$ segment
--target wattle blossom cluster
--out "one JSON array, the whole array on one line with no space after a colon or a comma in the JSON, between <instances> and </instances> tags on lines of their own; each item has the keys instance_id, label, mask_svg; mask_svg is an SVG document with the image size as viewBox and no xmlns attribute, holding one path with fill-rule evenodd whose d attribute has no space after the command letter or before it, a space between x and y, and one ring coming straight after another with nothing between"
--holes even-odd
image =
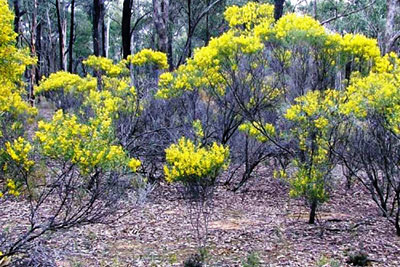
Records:
<instances>
[{"instance_id":1,"label":"wattle blossom cluster","mask_svg":"<svg viewBox=\"0 0 400 267\"><path fill-rule=\"evenodd\" d=\"M13 22L14 18L13 14L8 7L7 1L0 0L0 99L0 123L2 126L0 132L0 168L2 173L0 175L0 198L7 192L12 195L18 196L19 194L13 175L16 170L20 168L27 170L31 168L33 163L28 156L32 147L27 143L23 137L24 132L24 126L33 119L38 111L27 102L26 90L22 78L27 66L33 64L37 61L29 56L29 50L18 49L16 45L16 39L17 35L13 30ZM17 165L12 164L13 160Z\"/></svg>"},{"instance_id":2,"label":"wattle blossom cluster","mask_svg":"<svg viewBox=\"0 0 400 267\"><path fill-rule=\"evenodd\" d=\"M201 147L195 144L189 139L182 137L177 144L173 144L168 148L166 150L166 160L167 164L164 167L165 178L169 182L179 182L186 183L201 182L202 180L209 181L214 181L221 171L222 170L227 168L229 163L228 159L229 157L229 148L214 143L209 147Z\"/></svg>"},{"instance_id":3,"label":"wattle blossom cluster","mask_svg":"<svg viewBox=\"0 0 400 267\"><path fill-rule=\"evenodd\" d=\"M146 64L152 64L156 65L160 69L167 69L169 66L167 60L166 54L161 52L150 50L152 49L144 49L139 52L133 55L129 55L126 60L132 64L132 65L137 66L142 66Z\"/></svg>"}]
</instances>

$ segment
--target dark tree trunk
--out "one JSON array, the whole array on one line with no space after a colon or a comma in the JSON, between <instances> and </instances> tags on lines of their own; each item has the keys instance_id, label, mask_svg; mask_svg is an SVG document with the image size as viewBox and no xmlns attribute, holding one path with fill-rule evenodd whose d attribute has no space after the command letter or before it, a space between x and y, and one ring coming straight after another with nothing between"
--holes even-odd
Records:
<instances>
[{"instance_id":1,"label":"dark tree trunk","mask_svg":"<svg viewBox=\"0 0 400 267\"><path fill-rule=\"evenodd\" d=\"M15 14L14 21L14 31L18 34L16 39L17 41L17 46L20 42L20 20L22 15L19 8L19 0L14 0L14 10Z\"/></svg>"},{"instance_id":2,"label":"dark tree trunk","mask_svg":"<svg viewBox=\"0 0 400 267\"><path fill-rule=\"evenodd\" d=\"M131 29L131 25L132 7L132 0L124 0L123 4L122 21L122 29L121 27L122 33L122 39L123 57L124 59L128 58L126 57L131 54L131 32L130 34Z\"/></svg>"},{"instance_id":3,"label":"dark tree trunk","mask_svg":"<svg viewBox=\"0 0 400 267\"><path fill-rule=\"evenodd\" d=\"M192 53L192 39L194 32L194 30L192 26L192 13L191 0L187 0L188 10L188 49L187 53L189 58L191 57Z\"/></svg>"},{"instance_id":4,"label":"dark tree trunk","mask_svg":"<svg viewBox=\"0 0 400 267\"><path fill-rule=\"evenodd\" d=\"M105 28L104 25L104 0L93 0L93 51L95 56L105 56L104 33Z\"/></svg>"},{"instance_id":5,"label":"dark tree trunk","mask_svg":"<svg viewBox=\"0 0 400 267\"><path fill-rule=\"evenodd\" d=\"M275 21L279 20L282 17L283 13L283 8L285 1L286 0L274 0L274 15Z\"/></svg>"},{"instance_id":6,"label":"dark tree trunk","mask_svg":"<svg viewBox=\"0 0 400 267\"><path fill-rule=\"evenodd\" d=\"M106 31L105 14L105 9L104 0L103 0L101 6L101 36L102 36L101 40L102 55L103 57L107 57L106 48L107 44L106 43Z\"/></svg>"},{"instance_id":7,"label":"dark tree trunk","mask_svg":"<svg viewBox=\"0 0 400 267\"><path fill-rule=\"evenodd\" d=\"M61 13L60 0L56 0L57 21L58 26L59 42L59 54L60 60L59 58L60 68L61 70L65 70L65 63L64 58L65 50L63 22Z\"/></svg>"},{"instance_id":8,"label":"dark tree trunk","mask_svg":"<svg viewBox=\"0 0 400 267\"><path fill-rule=\"evenodd\" d=\"M317 205L317 201L315 200L313 200L311 204L311 205L310 209L311 207L309 218L309 224L314 224L315 222L316 213Z\"/></svg>"},{"instance_id":9,"label":"dark tree trunk","mask_svg":"<svg viewBox=\"0 0 400 267\"><path fill-rule=\"evenodd\" d=\"M36 45L36 52L38 60L38 62L36 66L36 84L38 84L41 77L42 69L42 55L43 51L41 39L42 37L42 22L39 22L37 26Z\"/></svg>"},{"instance_id":10,"label":"dark tree trunk","mask_svg":"<svg viewBox=\"0 0 400 267\"><path fill-rule=\"evenodd\" d=\"M396 232L397 236L400 236L400 191L398 190L396 190L396 195L397 209L395 213L395 224Z\"/></svg>"},{"instance_id":11,"label":"dark tree trunk","mask_svg":"<svg viewBox=\"0 0 400 267\"><path fill-rule=\"evenodd\" d=\"M170 26L168 28L168 49L167 58L169 66L169 71L173 71L174 70L173 53L173 39L172 26L173 24L170 20Z\"/></svg>"},{"instance_id":12,"label":"dark tree trunk","mask_svg":"<svg viewBox=\"0 0 400 267\"><path fill-rule=\"evenodd\" d=\"M94 55L97 56L105 56L105 50L104 39L105 35L104 18L104 0L94 0L93 3L93 47ZM95 71L94 75L97 77L97 87L98 91L102 91L102 81L101 74L99 71Z\"/></svg>"},{"instance_id":13,"label":"dark tree trunk","mask_svg":"<svg viewBox=\"0 0 400 267\"><path fill-rule=\"evenodd\" d=\"M95 56L99 56L100 54L100 36L99 32L100 12L100 0L94 0L93 7L93 51Z\"/></svg>"},{"instance_id":14,"label":"dark tree trunk","mask_svg":"<svg viewBox=\"0 0 400 267\"><path fill-rule=\"evenodd\" d=\"M71 17L70 28L69 45L68 49L69 51L68 70L71 74L73 71L73 52L74 34L74 29L75 25L74 22L75 0L72 0L71 5Z\"/></svg>"}]
</instances>

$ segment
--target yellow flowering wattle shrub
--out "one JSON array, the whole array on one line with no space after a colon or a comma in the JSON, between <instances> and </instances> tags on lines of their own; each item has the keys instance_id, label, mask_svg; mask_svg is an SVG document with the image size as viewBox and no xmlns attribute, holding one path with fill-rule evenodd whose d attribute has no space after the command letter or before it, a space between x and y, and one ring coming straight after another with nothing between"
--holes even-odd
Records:
<instances>
[{"instance_id":1,"label":"yellow flowering wattle shrub","mask_svg":"<svg viewBox=\"0 0 400 267\"><path fill-rule=\"evenodd\" d=\"M195 144L189 139L182 137L177 144L173 144L165 150L166 154L166 165L164 165L164 169L165 179L169 182L181 182L187 184L201 182L209 183L213 184L213 183L222 170L227 168L229 163L229 148L225 147L214 142L210 147L201 147Z\"/></svg>"},{"instance_id":2,"label":"yellow flowering wattle shrub","mask_svg":"<svg viewBox=\"0 0 400 267\"><path fill-rule=\"evenodd\" d=\"M4 175L4 182L3 187L1 192L0 190L0 197L4 196L4 193L18 197L21 193L21 178L25 178L31 171L35 163L32 159L32 152L33 148L31 144L22 137L19 137L12 142L5 142L5 151L3 157L5 158L5 162L2 168Z\"/></svg>"},{"instance_id":3,"label":"yellow flowering wattle shrub","mask_svg":"<svg viewBox=\"0 0 400 267\"><path fill-rule=\"evenodd\" d=\"M35 59L30 57L29 50L18 49L16 46L16 38L17 34L13 31L13 23L14 15L10 10L6 0L0 0L0 98L0 123L2 126L0 130L0 197L7 191L13 195L17 195L18 192L14 182L15 177L10 177L20 168L24 168L29 169L33 163L26 157L30 149L22 137L27 123L37 114L37 110L28 103L26 93L25 85L22 78L27 66L35 63ZM12 159L16 161L18 166L11 164Z\"/></svg>"},{"instance_id":4,"label":"yellow flowering wattle shrub","mask_svg":"<svg viewBox=\"0 0 400 267\"><path fill-rule=\"evenodd\" d=\"M290 41L304 39L314 39L323 38L323 39L327 37L327 33L324 27L320 25L320 23L311 17L306 15L300 15L293 13L289 13L278 20L274 28L276 38L281 39L288 38Z\"/></svg>"},{"instance_id":5,"label":"yellow flowering wattle shrub","mask_svg":"<svg viewBox=\"0 0 400 267\"><path fill-rule=\"evenodd\" d=\"M239 27L244 26L248 30L259 24L271 24L274 20L274 6L267 4L259 4L254 2L250 2L243 6L244 7L239 7L235 5L231 6L227 8L224 14L225 18L231 28L239 26Z\"/></svg>"},{"instance_id":6,"label":"yellow flowering wattle shrub","mask_svg":"<svg viewBox=\"0 0 400 267\"><path fill-rule=\"evenodd\" d=\"M30 160L29 157L29 153L30 153L32 149L32 145L23 138L22 137L18 137L13 143L8 142L5 144L6 148L6 154L14 161L21 166L27 171L34 165L34 161Z\"/></svg>"},{"instance_id":7,"label":"yellow flowering wattle shrub","mask_svg":"<svg viewBox=\"0 0 400 267\"><path fill-rule=\"evenodd\" d=\"M11 92L15 92L22 88L11 84L14 83L21 85L23 80L21 78L26 68L26 66L35 63L35 59L31 58L28 50L24 50L16 48L16 39L17 35L13 29L13 24L14 16L9 8L6 0L0 0L0 7L2 11L0 15L0 60L0 84L11 82L12 83L6 84L10 86Z\"/></svg>"},{"instance_id":8,"label":"yellow flowering wattle shrub","mask_svg":"<svg viewBox=\"0 0 400 267\"><path fill-rule=\"evenodd\" d=\"M38 144L37 148L42 157L71 164L77 167L81 175L87 176L99 172L115 171L123 173L127 171L136 172L141 164L140 159L130 158L117 139L118 119L122 116L134 118L139 115L142 104L138 102L136 90L130 79L127 62L123 60L115 65L110 59L99 57L91 56L83 63L95 71L95 76L89 75L83 78L78 75L62 71L52 74L41 82L37 89L37 93L51 96L54 93L67 93L68 101L75 102L72 108L57 111L50 122L39 121L38 130L35 134L35 140ZM101 87L97 86L100 81Z\"/></svg>"},{"instance_id":9,"label":"yellow flowering wattle shrub","mask_svg":"<svg viewBox=\"0 0 400 267\"><path fill-rule=\"evenodd\" d=\"M400 212L393 212L399 208L400 182L399 178L400 170L399 158L400 138L400 70L399 66L400 60L396 54L392 53L379 59L368 75L363 76L358 73L352 77L350 84L343 93L339 112L345 120L344 141L338 146L337 153L343 161L350 174L363 184L377 206L384 216L396 229L396 234L400 237Z\"/></svg>"},{"instance_id":10,"label":"yellow flowering wattle shrub","mask_svg":"<svg viewBox=\"0 0 400 267\"><path fill-rule=\"evenodd\" d=\"M111 116L117 116L121 114L134 114L135 117L143 108L142 103L138 102L136 90L130 77L128 68L125 59L115 65L110 59L99 57L91 56L83 63L87 66L98 72L100 76L96 77L89 75L83 77L63 71L51 74L49 77L43 79L40 84L36 89L36 95L44 95L54 102L58 108L67 109L71 109L76 113L81 113L82 105L91 109L98 115L107 113ZM100 88L97 83L101 83ZM61 102L61 106L57 105Z\"/></svg>"},{"instance_id":11,"label":"yellow flowering wattle shrub","mask_svg":"<svg viewBox=\"0 0 400 267\"><path fill-rule=\"evenodd\" d=\"M341 46L344 52L357 57L361 59L362 58L366 60L372 59L376 59L380 57L380 51L377 40L372 38L369 38L363 35L359 34L345 34L341 40Z\"/></svg>"},{"instance_id":12,"label":"yellow flowering wattle shrub","mask_svg":"<svg viewBox=\"0 0 400 267\"><path fill-rule=\"evenodd\" d=\"M191 224L195 231L199 247L204 247L207 240L207 235L208 219L212 212L212 206L213 192L215 188L217 178L222 171L228 168L229 162L229 148L225 146L220 145L215 142L211 145L207 146L201 146L184 137L178 139L178 143L172 145L165 150L166 156L165 155L166 163L164 166L164 173L166 181L170 183L179 183L183 185L184 189L183 193L187 203L190 207L187 211L190 215ZM199 122L194 122L194 128L199 128ZM198 139L202 133L199 132Z\"/></svg>"},{"instance_id":13,"label":"yellow flowering wattle shrub","mask_svg":"<svg viewBox=\"0 0 400 267\"><path fill-rule=\"evenodd\" d=\"M195 50L193 59L188 59L187 64L180 66L177 71L170 73L164 73L160 75L158 97L163 98L168 98L177 96L181 94L185 91L192 91L198 88L202 88L206 89L212 87L215 92L220 95L225 94L226 82L226 77L223 68L230 63L229 68L234 68L235 54L245 54L249 55L262 51L263 45L259 39L254 36L248 36L244 35L236 36L235 31L228 31L219 37L211 40L208 46Z\"/></svg>"},{"instance_id":14,"label":"yellow flowering wattle shrub","mask_svg":"<svg viewBox=\"0 0 400 267\"><path fill-rule=\"evenodd\" d=\"M158 51L154 51L150 49L144 49L139 52L133 55L129 55L127 58L128 62L135 66L142 66L146 64L152 64L156 65L159 69L168 69L169 65L168 66L167 58L166 54Z\"/></svg>"},{"instance_id":15,"label":"yellow flowering wattle shrub","mask_svg":"<svg viewBox=\"0 0 400 267\"><path fill-rule=\"evenodd\" d=\"M39 95L45 92L58 91L58 90L73 94L81 94L87 92L91 90L96 90L97 82L95 78L90 76L83 78L76 74L74 74L64 71L58 71L60 72L53 73L47 78L45 78L41 81L39 86L36 87L35 92L36 95Z\"/></svg>"},{"instance_id":16,"label":"yellow flowering wattle shrub","mask_svg":"<svg viewBox=\"0 0 400 267\"><path fill-rule=\"evenodd\" d=\"M22 76L27 66L35 63L35 60L29 56L29 51L17 49L15 40L17 35L13 30L13 22L14 16L8 7L7 1L3 0L0 0L0 8L2 11L0 15L0 95L0 110L1 114L0 119L11 117L16 121L18 116L26 114L35 114L36 110L30 107L28 103L23 98L25 91L24 84L22 80Z\"/></svg>"},{"instance_id":17,"label":"yellow flowering wattle shrub","mask_svg":"<svg viewBox=\"0 0 400 267\"><path fill-rule=\"evenodd\" d=\"M399 66L400 60L395 54L385 55L379 63L375 70L365 77L357 76L353 78L351 83L347 88L343 97L343 103L340 109L340 112L347 116L352 116L361 121L368 121L368 116L378 116L383 119L384 127L396 134L400 134L400 70Z\"/></svg>"},{"instance_id":18,"label":"yellow flowering wattle shrub","mask_svg":"<svg viewBox=\"0 0 400 267\"><path fill-rule=\"evenodd\" d=\"M192 91L198 89L203 89L212 94L224 95L229 81L229 72L232 70L237 71L236 55L254 55L261 52L264 46L260 38L251 32L244 33L240 30L232 29L216 38L211 39L207 46L194 50L193 58L188 59L186 64L182 65L175 71L171 73L164 73L160 75L158 97L167 99L181 95L185 91ZM226 17L234 16L230 19L235 20L233 17L239 17L241 12L248 7L248 10L243 11L251 17L245 18L241 18L247 21L253 16L260 18L259 24L262 21L270 23L273 21L273 7L270 5L262 5L251 3L242 8L234 7L228 8L226 12ZM252 14L253 9L258 9L256 13ZM207 89L212 88L212 90Z\"/></svg>"},{"instance_id":19,"label":"yellow flowering wattle shrub","mask_svg":"<svg viewBox=\"0 0 400 267\"><path fill-rule=\"evenodd\" d=\"M40 154L53 160L59 160L73 164L78 166L83 175L87 175L99 168L104 171L111 170L120 171L127 167L134 171L140 166L140 161L134 159L130 159L122 147L116 143L113 129L111 126L112 120L108 117L103 117L93 118L87 123L80 123L75 115L65 114L59 109L50 122L39 121L39 128L35 135L39 145Z\"/></svg>"},{"instance_id":20,"label":"yellow flowering wattle shrub","mask_svg":"<svg viewBox=\"0 0 400 267\"><path fill-rule=\"evenodd\" d=\"M136 89L134 86L130 86L128 80L124 79L118 79L106 77L103 77L104 87L102 91L94 90L89 91L89 94L85 98L83 105L89 107L97 114L105 114L114 118L118 117L118 114L131 114L135 116L139 114L141 107L141 103L138 103Z\"/></svg>"},{"instance_id":21,"label":"yellow flowering wattle shrub","mask_svg":"<svg viewBox=\"0 0 400 267\"><path fill-rule=\"evenodd\" d=\"M55 112L51 120L40 120L35 127L31 127L26 139L20 135L7 139L0 135L0 197L7 197L8 202L24 198L29 206L28 219L30 223L6 234L1 245L0 261L30 247L29 242L50 231L64 230L83 224L105 222L121 207L122 199L128 190L133 190L137 199L142 198L148 182L134 174L141 165L141 161L126 150L117 136L118 119L124 116L135 118L139 114L141 105L135 88L129 78L129 71L126 60L115 64L106 58L89 57L85 64L93 70L93 74L84 77L66 72L57 72L42 80L37 89L37 95L42 95L64 107ZM16 119L34 110L27 103L23 102L23 90L16 81L4 82L3 101L9 106L0 112L1 124L8 122L7 126L12 130L18 130L24 127L24 121ZM3 8L4 1L0 0L0 8ZM2 93L3 85L0 85L0 94ZM0 22L4 14L0 13ZM15 101L18 105L10 105ZM0 64L4 63L1 57ZM5 79L1 74L0 79Z\"/></svg>"},{"instance_id":22,"label":"yellow flowering wattle shrub","mask_svg":"<svg viewBox=\"0 0 400 267\"><path fill-rule=\"evenodd\" d=\"M108 76L112 77L116 77L122 74L126 74L128 71L125 66L126 62L123 60L118 63L119 64L114 64L112 60L104 57L89 56L83 63L87 66L88 66L97 71L101 71L105 73Z\"/></svg>"},{"instance_id":23,"label":"yellow flowering wattle shrub","mask_svg":"<svg viewBox=\"0 0 400 267\"><path fill-rule=\"evenodd\" d=\"M311 202L322 203L327 200L328 196L327 189L329 185L329 176L331 171L334 166L332 162L332 154L331 149L335 140L334 130L335 124L339 123L336 119L337 112L340 104L341 96L340 92L335 90L328 90L324 91L311 91L306 94L295 99L296 104L292 105L285 113L285 118L293 124L291 134L298 143L298 156L294 157L293 164L296 169L289 181L291 187L290 194L293 198L303 196Z\"/></svg>"},{"instance_id":24,"label":"yellow flowering wattle shrub","mask_svg":"<svg viewBox=\"0 0 400 267\"><path fill-rule=\"evenodd\" d=\"M255 70L259 70L262 65L267 70L271 61L281 65L287 70L292 64L299 69L308 67L299 65L299 59L304 65L309 64L308 58L312 57L319 65L322 77L325 73L335 72L340 68L345 68L346 63L353 62L352 68L361 70L364 75L380 60L379 48L376 41L359 34L347 34L343 36L326 30L319 22L308 16L291 13L285 15L274 24L273 6L268 4L261 4L250 2L242 7L234 6L228 8L225 13L226 19L229 23L231 28L220 36L212 39L207 46L195 50L192 58L188 59L186 63L173 72L164 73L160 76L157 96L161 98L170 98L180 96L186 91L203 90L210 95L217 94L224 95L228 87L232 87L238 77L249 71L249 79L255 75ZM279 73L274 74L270 72L268 83L273 84L273 80L282 79L273 75L284 75Z\"/></svg>"},{"instance_id":25,"label":"yellow flowering wattle shrub","mask_svg":"<svg viewBox=\"0 0 400 267\"><path fill-rule=\"evenodd\" d=\"M225 17L230 27L228 31L210 41L207 46L195 50L192 57L175 71L164 73L160 76L157 96L165 99L177 97L183 98L198 94L209 106L216 118L229 107L237 129L260 142L273 146L271 154L275 155L277 149L282 153L285 163L291 162L291 172L280 171L280 176L287 178L291 185L291 197L304 197L314 204L312 208L327 200L332 168L337 164L338 159L333 156L332 147L346 130L339 125L346 116L353 115L353 121L373 113L385 118L388 128L396 133L400 132L397 97L399 87L394 56L381 57L379 48L376 40L359 34L350 34L340 35L325 28L316 20L309 16L289 13L274 22L272 5L251 2L242 7L234 6L226 10Z\"/></svg>"}]
</instances>

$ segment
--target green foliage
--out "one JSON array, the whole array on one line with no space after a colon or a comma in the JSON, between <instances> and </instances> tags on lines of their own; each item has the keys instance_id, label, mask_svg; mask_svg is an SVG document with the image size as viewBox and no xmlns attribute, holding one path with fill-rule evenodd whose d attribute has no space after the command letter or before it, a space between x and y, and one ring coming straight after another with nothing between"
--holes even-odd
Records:
<instances>
[{"instance_id":1,"label":"green foliage","mask_svg":"<svg viewBox=\"0 0 400 267\"><path fill-rule=\"evenodd\" d=\"M79 23L75 23L75 39L73 48L74 50L74 57L77 59L82 59L86 58L92 54L92 36L91 31L92 33L92 28L91 17L84 11L86 10L76 9L75 12L75 21Z\"/></svg>"},{"instance_id":2,"label":"green foliage","mask_svg":"<svg viewBox=\"0 0 400 267\"><path fill-rule=\"evenodd\" d=\"M340 33L351 32L358 32L370 37L377 38L384 30L385 25L386 0L375 0L371 6L371 1L367 0L350 1L340 0L323 0L317 2L317 17L319 21L323 21L334 18L341 15L349 13L356 10L361 10L342 18L334 19L325 26ZM311 1L299 9L308 14L314 14L314 9L313 2ZM369 7L363 8L368 5Z\"/></svg>"},{"instance_id":3,"label":"green foliage","mask_svg":"<svg viewBox=\"0 0 400 267\"><path fill-rule=\"evenodd\" d=\"M324 255L322 255L318 260L316 263L317 266L324 266L337 267L341 266L339 261L332 259Z\"/></svg>"},{"instance_id":4,"label":"green foliage","mask_svg":"<svg viewBox=\"0 0 400 267\"><path fill-rule=\"evenodd\" d=\"M350 264L354 266L366 266L368 265L370 260L368 259L368 255L364 253L360 252L358 252L354 254L351 254L346 262L346 263Z\"/></svg>"},{"instance_id":5,"label":"green foliage","mask_svg":"<svg viewBox=\"0 0 400 267\"><path fill-rule=\"evenodd\" d=\"M242 266L245 267L256 267L260 266L260 260L258 254L254 252L252 252L247 256L246 260L242 261Z\"/></svg>"}]
</instances>

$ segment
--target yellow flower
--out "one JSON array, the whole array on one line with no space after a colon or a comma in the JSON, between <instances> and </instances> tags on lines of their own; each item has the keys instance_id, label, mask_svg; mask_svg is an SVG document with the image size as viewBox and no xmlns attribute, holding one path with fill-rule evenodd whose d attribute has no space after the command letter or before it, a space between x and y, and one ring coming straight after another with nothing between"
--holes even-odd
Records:
<instances>
[{"instance_id":1,"label":"yellow flower","mask_svg":"<svg viewBox=\"0 0 400 267\"><path fill-rule=\"evenodd\" d=\"M134 172L136 172L138 167L142 166L141 165L141 164L140 160L133 158L129 161L128 165L130 169Z\"/></svg>"},{"instance_id":2,"label":"yellow flower","mask_svg":"<svg viewBox=\"0 0 400 267\"><path fill-rule=\"evenodd\" d=\"M169 66L167 61L167 57L165 53L160 52L151 50L152 49L144 49L134 55L129 55L127 59L127 61L134 65L138 66L142 66L147 63L151 63L156 65L157 66L161 69L168 69Z\"/></svg>"},{"instance_id":3,"label":"yellow flower","mask_svg":"<svg viewBox=\"0 0 400 267\"><path fill-rule=\"evenodd\" d=\"M29 159L29 153L30 153L32 149L32 145L23 138L22 137L18 137L13 143L8 142L5 144L6 148L6 152L11 158L13 160L18 164L20 165L27 171L34 165L33 161Z\"/></svg>"},{"instance_id":4,"label":"yellow flower","mask_svg":"<svg viewBox=\"0 0 400 267\"><path fill-rule=\"evenodd\" d=\"M121 146L115 144L115 137L111 119L101 114L97 117L93 117L86 123L80 123L75 115L64 114L61 109L55 113L51 122L40 122L38 126L38 130L35 135L38 142L40 150L43 155L53 159L68 161L75 164L79 167L83 174L88 174L97 167L101 167L105 170L119 170L126 167L138 167L138 162L130 161L126 153Z\"/></svg>"},{"instance_id":5,"label":"yellow flower","mask_svg":"<svg viewBox=\"0 0 400 267\"><path fill-rule=\"evenodd\" d=\"M190 140L183 137L178 142L178 144L173 144L168 148L166 150L166 159L167 163L164 167L164 171L165 177L168 182L173 182L177 181L184 182L193 182L193 179L197 180L200 179L215 179L216 177L222 169L226 169L228 166L229 148L214 143L209 147L200 147L196 145Z\"/></svg>"},{"instance_id":6,"label":"yellow flower","mask_svg":"<svg viewBox=\"0 0 400 267\"><path fill-rule=\"evenodd\" d=\"M322 129L326 127L328 125L329 121L325 118L324 117L320 117L314 121L315 125L315 127L319 128L317 129Z\"/></svg>"},{"instance_id":7,"label":"yellow flower","mask_svg":"<svg viewBox=\"0 0 400 267\"><path fill-rule=\"evenodd\" d=\"M121 75L125 69L124 62L121 62L117 65L113 64L113 61L110 59L102 57L90 56L83 63L86 65L91 67L96 70L105 72L108 76L113 77L115 77Z\"/></svg>"}]
</instances>

